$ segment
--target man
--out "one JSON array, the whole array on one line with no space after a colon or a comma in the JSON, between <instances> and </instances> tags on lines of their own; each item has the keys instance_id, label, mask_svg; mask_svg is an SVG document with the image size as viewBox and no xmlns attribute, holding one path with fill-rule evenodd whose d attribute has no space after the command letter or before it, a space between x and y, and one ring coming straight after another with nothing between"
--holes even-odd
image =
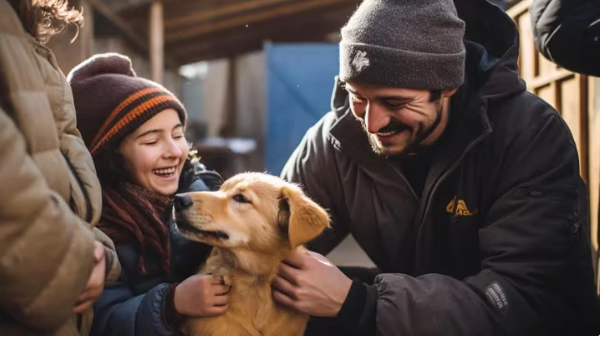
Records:
<instances>
[{"instance_id":1,"label":"man","mask_svg":"<svg viewBox=\"0 0 600 337\"><path fill-rule=\"evenodd\" d=\"M99 231L90 229L97 224L101 210L101 191L92 160L75 125L75 116L72 94L64 76L60 71L52 52L41 43L68 24L80 24L82 17L78 12L68 8L65 1L0 0L0 176L2 180L0 187L0 335L75 335L88 333L93 315L91 306L102 291L104 283L114 281L119 275L120 267L111 241Z\"/></svg>"},{"instance_id":2,"label":"man","mask_svg":"<svg viewBox=\"0 0 600 337\"><path fill-rule=\"evenodd\" d=\"M333 228L308 246L317 252L325 255L350 233L381 270L373 285L350 279L318 253L296 254L281 265L280 276L274 282L274 299L281 303L317 317L333 317L338 326L363 333L388 335L597 334L594 311L596 304L587 223L587 201L585 187L579 175L578 153L569 129L554 109L526 90L525 83L516 75L519 41L515 25L505 13L487 1L465 1L461 21L451 0L365 0L342 30L340 49L340 80L333 95L333 110L309 130L282 172L283 178L301 184L312 198L331 212Z\"/></svg>"},{"instance_id":3,"label":"man","mask_svg":"<svg viewBox=\"0 0 600 337\"><path fill-rule=\"evenodd\" d=\"M571 71L600 77L600 3L596 0L537 0L532 2L530 9L535 43L538 50L546 58Z\"/></svg>"}]
</instances>

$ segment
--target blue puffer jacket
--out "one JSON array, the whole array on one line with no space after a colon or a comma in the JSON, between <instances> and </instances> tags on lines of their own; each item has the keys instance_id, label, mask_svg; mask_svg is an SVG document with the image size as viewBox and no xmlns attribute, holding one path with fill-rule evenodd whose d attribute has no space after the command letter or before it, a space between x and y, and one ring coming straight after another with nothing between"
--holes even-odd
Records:
<instances>
[{"instance_id":1,"label":"blue puffer jacket","mask_svg":"<svg viewBox=\"0 0 600 337\"><path fill-rule=\"evenodd\" d=\"M152 251L146 251L145 262L146 274L140 275L137 267L139 255L133 244L126 244L116 245L117 253L122 266L122 271L119 281L116 285L106 288L94 306L95 315L91 335L120 335L124 336L145 335L178 335L177 331L167 323L164 312L165 298L172 283L179 282L196 273L201 265L206 259L212 248L207 245L189 241L183 237L175 228L173 219L168 219L171 238L171 277L166 277L161 273L158 254ZM222 181L218 174L206 170L199 164L193 168L189 167L180 182L180 186L190 186L180 190L180 192L217 190Z\"/></svg>"}]
</instances>

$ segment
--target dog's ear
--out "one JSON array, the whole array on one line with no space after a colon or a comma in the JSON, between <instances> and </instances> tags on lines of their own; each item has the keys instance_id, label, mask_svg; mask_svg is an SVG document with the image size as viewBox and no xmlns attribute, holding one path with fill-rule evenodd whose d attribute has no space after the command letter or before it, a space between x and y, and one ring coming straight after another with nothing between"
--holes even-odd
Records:
<instances>
[{"instance_id":1,"label":"dog's ear","mask_svg":"<svg viewBox=\"0 0 600 337\"><path fill-rule=\"evenodd\" d=\"M306 243L320 235L325 229L330 227L330 219L327 212L304 194L298 187L286 186L282 188L278 220L283 228L287 229L288 239L292 248L299 246Z\"/></svg>"}]
</instances>

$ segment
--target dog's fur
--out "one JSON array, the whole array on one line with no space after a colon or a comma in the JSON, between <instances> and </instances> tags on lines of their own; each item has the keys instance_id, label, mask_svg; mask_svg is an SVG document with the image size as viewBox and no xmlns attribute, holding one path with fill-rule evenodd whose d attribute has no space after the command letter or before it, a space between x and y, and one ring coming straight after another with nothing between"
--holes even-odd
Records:
<instances>
[{"instance_id":1,"label":"dog's fur","mask_svg":"<svg viewBox=\"0 0 600 337\"><path fill-rule=\"evenodd\" d=\"M187 318L182 327L184 334L192 335L303 335L308 316L275 303L271 293L271 283L276 276L280 262L296 249L304 249L302 245L316 237L329 226L330 220L326 211L307 197L298 186L286 182L274 176L258 173L243 173L228 179L218 192L195 192L177 196L188 200L176 211L178 228L188 239L207 243L214 246L213 252L200 272L223 277L226 284L231 285L229 307L226 313L220 316L203 318Z\"/></svg>"}]
</instances>

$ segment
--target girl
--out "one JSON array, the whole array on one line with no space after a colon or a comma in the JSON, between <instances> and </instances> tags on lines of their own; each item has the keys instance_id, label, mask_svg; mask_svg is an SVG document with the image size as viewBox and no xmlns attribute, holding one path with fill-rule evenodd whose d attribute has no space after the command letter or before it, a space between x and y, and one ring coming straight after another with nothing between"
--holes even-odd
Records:
<instances>
[{"instance_id":1,"label":"girl","mask_svg":"<svg viewBox=\"0 0 600 337\"><path fill-rule=\"evenodd\" d=\"M175 96L159 84L137 77L128 58L115 54L102 54L91 58L74 69L68 78L73 90L79 128L94 160L102 187L104 204L99 227L114 241L123 270L118 285L107 288L94 306L96 312L91 334L108 335L172 335L177 333L177 322L181 315L201 317L221 314L227 310L228 290L220 280L209 275L195 275L211 248L206 245L187 241L175 230L172 209L174 193L192 190L210 190L206 185L216 188L220 181L220 176L204 170L200 164L189 157L189 146L184 136L186 117L185 109Z\"/></svg>"}]
</instances>

